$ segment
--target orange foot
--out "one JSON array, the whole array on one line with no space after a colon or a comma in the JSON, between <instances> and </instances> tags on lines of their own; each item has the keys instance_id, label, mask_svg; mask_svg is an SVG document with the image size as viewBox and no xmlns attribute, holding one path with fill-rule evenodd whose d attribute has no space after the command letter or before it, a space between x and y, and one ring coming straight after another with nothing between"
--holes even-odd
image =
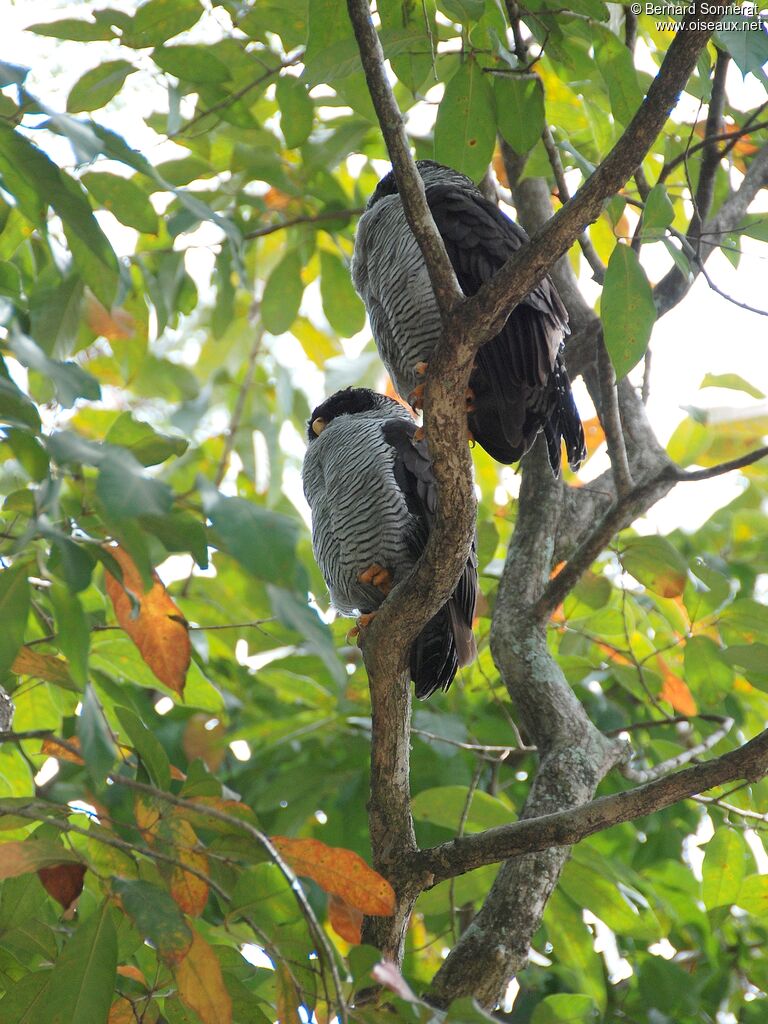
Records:
<instances>
[{"instance_id":1,"label":"orange foot","mask_svg":"<svg viewBox=\"0 0 768 1024\"><path fill-rule=\"evenodd\" d=\"M346 637L348 644L357 639L365 631L376 614L376 612L361 614L356 621L356 626L349 630Z\"/></svg>"},{"instance_id":2,"label":"orange foot","mask_svg":"<svg viewBox=\"0 0 768 1024\"><path fill-rule=\"evenodd\" d=\"M392 588L393 582L391 572L376 563L374 563L358 575L358 580L361 582L371 584L379 588L386 596Z\"/></svg>"},{"instance_id":3,"label":"orange foot","mask_svg":"<svg viewBox=\"0 0 768 1024\"><path fill-rule=\"evenodd\" d=\"M423 425L419 427L414 432L412 440L417 443L425 439L425 429Z\"/></svg>"}]
</instances>

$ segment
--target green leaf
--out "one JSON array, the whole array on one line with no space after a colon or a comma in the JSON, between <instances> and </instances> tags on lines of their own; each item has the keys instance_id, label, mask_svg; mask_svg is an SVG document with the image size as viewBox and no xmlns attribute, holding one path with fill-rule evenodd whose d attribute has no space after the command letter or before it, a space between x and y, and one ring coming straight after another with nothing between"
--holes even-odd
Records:
<instances>
[{"instance_id":1,"label":"green leaf","mask_svg":"<svg viewBox=\"0 0 768 1024\"><path fill-rule=\"evenodd\" d=\"M35 405L12 381L0 375L0 423L5 423L31 429L36 432L40 432L41 426L39 414Z\"/></svg>"},{"instance_id":2,"label":"green leaf","mask_svg":"<svg viewBox=\"0 0 768 1024\"><path fill-rule=\"evenodd\" d=\"M536 1006L530 1019L532 1024L591 1024L598 1020L598 1010L591 996L577 993L560 993L547 996Z\"/></svg>"},{"instance_id":3,"label":"green leaf","mask_svg":"<svg viewBox=\"0 0 768 1024\"><path fill-rule=\"evenodd\" d=\"M112 889L119 897L126 912L143 938L150 941L157 949L161 957L178 961L191 943L192 933L177 905L167 891L145 881L118 878L113 881Z\"/></svg>"},{"instance_id":4,"label":"green leaf","mask_svg":"<svg viewBox=\"0 0 768 1024\"><path fill-rule=\"evenodd\" d=\"M31 478L37 482L44 480L49 473L49 461L47 453L37 438L26 430L10 427L4 430L6 439L17 460Z\"/></svg>"},{"instance_id":5,"label":"green leaf","mask_svg":"<svg viewBox=\"0 0 768 1024\"><path fill-rule=\"evenodd\" d=\"M306 600L302 601L285 588L278 586L268 586L268 593L274 614L284 625L300 634L307 649L317 654L322 660L337 683L343 684L346 676L343 666L337 654L329 628L307 604Z\"/></svg>"},{"instance_id":6,"label":"green leaf","mask_svg":"<svg viewBox=\"0 0 768 1024\"><path fill-rule=\"evenodd\" d=\"M343 337L349 337L361 331L365 324L365 307L352 285L349 271L339 258L325 251L320 252L321 270L320 289L325 314L332 328Z\"/></svg>"},{"instance_id":7,"label":"green leaf","mask_svg":"<svg viewBox=\"0 0 768 1024\"><path fill-rule=\"evenodd\" d=\"M261 315L263 324L266 330L275 335L283 333L288 330L298 314L304 288L301 276L302 262L299 253L295 250L289 252L273 270L265 285L261 306Z\"/></svg>"},{"instance_id":8,"label":"green leaf","mask_svg":"<svg viewBox=\"0 0 768 1024\"><path fill-rule=\"evenodd\" d=\"M438 111L435 127L435 159L479 181L485 173L492 156L496 138L496 119L493 96L487 77L476 60L469 58L460 67L448 83Z\"/></svg>"},{"instance_id":9,"label":"green leaf","mask_svg":"<svg viewBox=\"0 0 768 1024\"><path fill-rule=\"evenodd\" d=\"M659 537L641 537L629 541L620 554L620 560L623 568L649 589L663 597L673 597L682 594L687 578L687 567L685 561L676 549L666 539Z\"/></svg>"},{"instance_id":10,"label":"green leaf","mask_svg":"<svg viewBox=\"0 0 768 1024\"><path fill-rule=\"evenodd\" d=\"M739 906L756 917L763 918L768 917L768 875L754 874L744 878L736 900Z\"/></svg>"},{"instance_id":11,"label":"green leaf","mask_svg":"<svg viewBox=\"0 0 768 1024\"><path fill-rule=\"evenodd\" d=\"M159 229L158 217L146 193L134 182L124 177L106 172L91 172L82 176L81 180L91 195L102 208L111 212L119 222L142 233L157 234Z\"/></svg>"},{"instance_id":12,"label":"green leaf","mask_svg":"<svg viewBox=\"0 0 768 1024\"><path fill-rule=\"evenodd\" d=\"M767 395L739 375L734 373L718 374L713 374L707 373L698 388L713 387L724 388L744 392L756 399L764 399Z\"/></svg>"},{"instance_id":13,"label":"green leaf","mask_svg":"<svg viewBox=\"0 0 768 1024\"><path fill-rule=\"evenodd\" d=\"M159 46L172 37L192 27L204 12L198 0L149 0L138 8L131 21L123 31L122 44L135 49Z\"/></svg>"},{"instance_id":14,"label":"green leaf","mask_svg":"<svg viewBox=\"0 0 768 1024\"><path fill-rule=\"evenodd\" d=\"M78 717L76 732L81 744L82 754L86 764L86 768L94 783L100 788L105 784L105 779L112 768L117 756L117 752L101 706L91 684L86 684L81 713Z\"/></svg>"},{"instance_id":15,"label":"green leaf","mask_svg":"<svg viewBox=\"0 0 768 1024\"><path fill-rule=\"evenodd\" d=\"M467 789L463 786L443 786L421 791L412 800L412 812L415 820L429 822L455 831L464 813L467 797ZM509 805L499 798L477 790L473 795L465 825L465 832L470 833L508 824L515 819L516 815Z\"/></svg>"},{"instance_id":16,"label":"green leaf","mask_svg":"<svg viewBox=\"0 0 768 1024\"><path fill-rule=\"evenodd\" d=\"M128 76L137 70L129 61L117 60L103 63L83 74L71 89L68 96L66 108L69 113L76 113L95 110L104 106L119 92Z\"/></svg>"},{"instance_id":17,"label":"green leaf","mask_svg":"<svg viewBox=\"0 0 768 1024\"><path fill-rule=\"evenodd\" d=\"M761 78L764 86L765 82L763 67L768 61L768 35L766 31L764 18L754 15L746 15L728 7L728 15L721 19L721 28L715 32L714 39L729 52L743 76L752 73ZM720 14L723 9L718 7L715 12ZM759 4L753 9L758 10Z\"/></svg>"},{"instance_id":18,"label":"green leaf","mask_svg":"<svg viewBox=\"0 0 768 1024\"><path fill-rule=\"evenodd\" d=\"M55 614L59 646L68 661L69 672L73 680L84 690L88 682L88 658L90 642L90 633L87 619L78 598L59 583L54 582L50 590L50 595Z\"/></svg>"},{"instance_id":19,"label":"green leaf","mask_svg":"<svg viewBox=\"0 0 768 1024\"><path fill-rule=\"evenodd\" d=\"M727 643L768 643L768 607L750 598L741 598L723 610L720 623L722 636Z\"/></svg>"},{"instance_id":20,"label":"green leaf","mask_svg":"<svg viewBox=\"0 0 768 1024\"><path fill-rule=\"evenodd\" d=\"M519 154L526 154L540 140L544 127L544 98L542 84L538 78L526 79L515 76L496 76L493 89L498 117L498 128L507 143Z\"/></svg>"},{"instance_id":21,"label":"green leaf","mask_svg":"<svg viewBox=\"0 0 768 1024\"><path fill-rule=\"evenodd\" d=\"M69 40L84 41L108 40L114 38L115 33L111 26L105 23L99 23L70 18L47 23L39 23L28 26L27 31L33 32L40 35Z\"/></svg>"},{"instance_id":22,"label":"green leaf","mask_svg":"<svg viewBox=\"0 0 768 1024\"><path fill-rule=\"evenodd\" d=\"M96 486L96 493L110 516L120 519L134 516L149 515L162 516L170 510L173 500L172 493L168 485L147 475L142 465L130 452L117 448L105 447Z\"/></svg>"},{"instance_id":23,"label":"green leaf","mask_svg":"<svg viewBox=\"0 0 768 1024\"><path fill-rule=\"evenodd\" d=\"M0 629L0 679L9 670L19 650L23 644L30 605L30 588L28 580L28 566L22 564L0 569L0 621L3 625Z\"/></svg>"},{"instance_id":24,"label":"green leaf","mask_svg":"<svg viewBox=\"0 0 768 1024\"><path fill-rule=\"evenodd\" d=\"M165 516L142 516L140 520L142 527L157 537L169 552L189 552L201 568L208 568L208 551L206 530L201 521L188 512L173 510Z\"/></svg>"},{"instance_id":25,"label":"green leaf","mask_svg":"<svg viewBox=\"0 0 768 1024\"><path fill-rule=\"evenodd\" d=\"M477 21L482 17L485 7L485 0L438 0L437 5L439 10L453 20L461 24L467 24Z\"/></svg>"},{"instance_id":26,"label":"green leaf","mask_svg":"<svg viewBox=\"0 0 768 1024\"><path fill-rule=\"evenodd\" d=\"M50 204L62 220L69 245L81 274L103 305L110 307L116 290L118 275L116 258L110 244L96 220L81 186L59 168L40 150L35 147L20 133L0 123L0 172L6 179L6 185L16 194L16 184L20 182L23 188L28 187L25 183L33 183L40 207L40 216L31 218L39 224L46 205Z\"/></svg>"},{"instance_id":27,"label":"green leaf","mask_svg":"<svg viewBox=\"0 0 768 1024\"><path fill-rule=\"evenodd\" d=\"M628 245L618 244L614 249L607 266L601 304L601 318L603 326L605 343L615 370L617 379L623 378L639 361L645 354L656 316L651 287L635 252Z\"/></svg>"},{"instance_id":28,"label":"green leaf","mask_svg":"<svg viewBox=\"0 0 768 1024\"><path fill-rule=\"evenodd\" d=\"M206 481L201 481L200 486L204 511L211 521L221 547L254 576L282 586L291 585L296 573L296 546L299 530L297 522L283 515L261 507L241 498L223 496Z\"/></svg>"},{"instance_id":29,"label":"green leaf","mask_svg":"<svg viewBox=\"0 0 768 1024\"><path fill-rule=\"evenodd\" d=\"M60 404L65 408L71 408L79 396L94 401L101 399L101 390L97 380L80 366L73 362L62 362L49 359L45 354L31 339L19 334L12 334L7 343L17 359L22 365L39 373L52 381L55 387Z\"/></svg>"},{"instance_id":30,"label":"green leaf","mask_svg":"<svg viewBox=\"0 0 768 1024\"><path fill-rule=\"evenodd\" d=\"M706 698L709 703L714 704L721 702L731 692L733 680L733 672L724 659L724 654L716 643L709 637L699 636L687 640L684 653L685 679L689 686L695 689L697 695Z\"/></svg>"},{"instance_id":31,"label":"green leaf","mask_svg":"<svg viewBox=\"0 0 768 1024\"><path fill-rule=\"evenodd\" d=\"M146 422L134 419L131 413L125 412L119 415L110 428L105 437L105 443L119 446L129 451L144 466L156 465L165 461L172 456L181 456L187 449L190 443L183 438L156 433Z\"/></svg>"},{"instance_id":32,"label":"green leaf","mask_svg":"<svg viewBox=\"0 0 768 1024\"><path fill-rule=\"evenodd\" d=\"M21 276L18 269L14 264L7 261L0 261L0 295L6 296L15 299L19 298L21 293Z\"/></svg>"},{"instance_id":33,"label":"green leaf","mask_svg":"<svg viewBox=\"0 0 768 1024\"><path fill-rule=\"evenodd\" d=\"M717 907L734 903L738 898L745 873L745 851L743 839L733 830L723 826L714 835L705 848L702 872L702 897L706 907L711 910Z\"/></svg>"},{"instance_id":34,"label":"green leaf","mask_svg":"<svg viewBox=\"0 0 768 1024\"><path fill-rule=\"evenodd\" d=\"M287 149L296 148L304 143L311 133L314 117L314 105L305 86L297 77L283 74L278 80L276 87L276 98L281 114L280 124Z\"/></svg>"},{"instance_id":35,"label":"green leaf","mask_svg":"<svg viewBox=\"0 0 768 1024\"><path fill-rule=\"evenodd\" d=\"M674 208L668 196L665 185L656 183L650 191L646 199L642 216L642 232L643 238L657 239L664 236L664 230L674 221Z\"/></svg>"},{"instance_id":36,"label":"green leaf","mask_svg":"<svg viewBox=\"0 0 768 1024\"><path fill-rule=\"evenodd\" d=\"M600 34L600 41L595 48L595 62L606 84L613 114L618 122L626 128L643 100L644 94L639 82L631 53L613 32L604 29Z\"/></svg>"},{"instance_id":37,"label":"green leaf","mask_svg":"<svg viewBox=\"0 0 768 1024\"><path fill-rule=\"evenodd\" d=\"M50 356L65 357L71 354L81 323L84 288L82 279L76 274L71 273L53 287L36 287L30 297L30 333L35 342Z\"/></svg>"},{"instance_id":38,"label":"green leaf","mask_svg":"<svg viewBox=\"0 0 768 1024\"><path fill-rule=\"evenodd\" d=\"M135 713L127 708L117 706L115 710L116 715L130 742L141 760L149 775L153 785L164 791L169 789L171 778L169 761L164 749L155 736Z\"/></svg>"},{"instance_id":39,"label":"green leaf","mask_svg":"<svg viewBox=\"0 0 768 1024\"><path fill-rule=\"evenodd\" d=\"M232 76L229 68L205 46L186 45L182 44L171 47L162 47L154 50L152 56L154 60L162 70L182 80L197 83L218 83L228 81Z\"/></svg>"},{"instance_id":40,"label":"green leaf","mask_svg":"<svg viewBox=\"0 0 768 1024\"><path fill-rule=\"evenodd\" d=\"M105 1022L114 996L117 962L117 936L112 918L112 908L109 900L104 900L100 907L84 922L80 923L74 934L66 943L52 971L48 1009L56 1008L55 1024L82 1024L86 1022ZM48 1012L45 1021L55 1020Z\"/></svg>"}]
</instances>

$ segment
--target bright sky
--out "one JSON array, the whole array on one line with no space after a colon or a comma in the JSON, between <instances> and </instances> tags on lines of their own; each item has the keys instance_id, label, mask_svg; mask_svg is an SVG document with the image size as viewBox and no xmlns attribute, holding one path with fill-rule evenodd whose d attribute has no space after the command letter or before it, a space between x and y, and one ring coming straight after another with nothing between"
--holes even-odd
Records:
<instances>
[{"instance_id":1,"label":"bright sky","mask_svg":"<svg viewBox=\"0 0 768 1024\"><path fill-rule=\"evenodd\" d=\"M653 370L649 415L662 440L666 441L685 414L683 407L738 407L768 414L768 402L759 402L740 392L698 388L705 374L737 373L768 395L767 319L733 305L711 291L700 277L686 301L656 324L652 340ZM69 89L86 69L82 54L91 54L90 66L120 55L117 43L91 44L85 49L79 44L34 35L23 31L28 24L70 16L84 17L94 5L86 0L37 0L33 2L0 0L3 24L0 59L32 68L27 83L29 90L54 110L64 110ZM716 509L734 497L740 488L738 473L716 480L676 487L638 526L644 532L667 532L681 524L693 530ZM157 138L141 121L155 106L162 107L163 99L144 74L130 76L120 97L104 111L96 112L96 118L125 136L132 145L143 150L150 159L157 161L179 153L173 143L158 143ZM747 238L738 271L718 253L706 265L718 287L740 301L768 310L768 256ZM736 106L745 109L766 98L762 86L751 76L743 83L739 72L732 68L731 92ZM643 247L643 262L652 282L661 278L669 262L661 244ZM219 7L208 13L189 36L203 40L227 28L228 18ZM132 241L130 233L107 214L101 222L120 252ZM202 280L208 276L211 254L199 249L189 256L189 270ZM69 166L73 159L67 144L44 142L53 156ZM608 463L596 456L584 474L590 478ZM587 296L594 301L598 292L590 281L583 282ZM764 195L754 208L768 211L768 198ZM138 4L124 0L120 6L132 11ZM140 68L142 59L129 55ZM690 118L696 109L684 111Z\"/></svg>"}]
</instances>

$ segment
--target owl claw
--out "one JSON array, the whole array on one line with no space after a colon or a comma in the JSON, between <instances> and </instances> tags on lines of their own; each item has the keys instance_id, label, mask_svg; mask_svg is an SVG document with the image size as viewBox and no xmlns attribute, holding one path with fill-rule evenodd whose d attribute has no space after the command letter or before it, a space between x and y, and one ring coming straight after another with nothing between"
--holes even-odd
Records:
<instances>
[{"instance_id":1,"label":"owl claw","mask_svg":"<svg viewBox=\"0 0 768 1024\"><path fill-rule=\"evenodd\" d=\"M372 565L358 575L358 580L363 583L372 584L381 590L386 596L392 588L393 583L391 571L374 562Z\"/></svg>"},{"instance_id":2,"label":"owl claw","mask_svg":"<svg viewBox=\"0 0 768 1024\"><path fill-rule=\"evenodd\" d=\"M356 621L356 625L348 631L346 638L347 642L351 643L362 635L369 625L375 616L376 612L361 614Z\"/></svg>"},{"instance_id":3,"label":"owl claw","mask_svg":"<svg viewBox=\"0 0 768 1024\"><path fill-rule=\"evenodd\" d=\"M417 412L423 408L423 397L425 388L425 384L419 384L411 391L408 397L408 401L412 408Z\"/></svg>"}]
</instances>

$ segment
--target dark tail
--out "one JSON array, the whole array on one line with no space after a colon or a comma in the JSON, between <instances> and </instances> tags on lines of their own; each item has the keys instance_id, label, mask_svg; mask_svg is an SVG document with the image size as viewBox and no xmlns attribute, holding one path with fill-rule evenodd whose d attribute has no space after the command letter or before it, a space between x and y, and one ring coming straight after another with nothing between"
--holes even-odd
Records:
<instances>
[{"instance_id":1,"label":"dark tail","mask_svg":"<svg viewBox=\"0 0 768 1024\"><path fill-rule=\"evenodd\" d=\"M452 598L427 624L415 641L411 651L410 664L411 676L415 684L415 693L418 699L426 699L437 689L446 690L453 681L460 665L466 665L473 660L477 652L471 628L464 621Z\"/></svg>"}]
</instances>

